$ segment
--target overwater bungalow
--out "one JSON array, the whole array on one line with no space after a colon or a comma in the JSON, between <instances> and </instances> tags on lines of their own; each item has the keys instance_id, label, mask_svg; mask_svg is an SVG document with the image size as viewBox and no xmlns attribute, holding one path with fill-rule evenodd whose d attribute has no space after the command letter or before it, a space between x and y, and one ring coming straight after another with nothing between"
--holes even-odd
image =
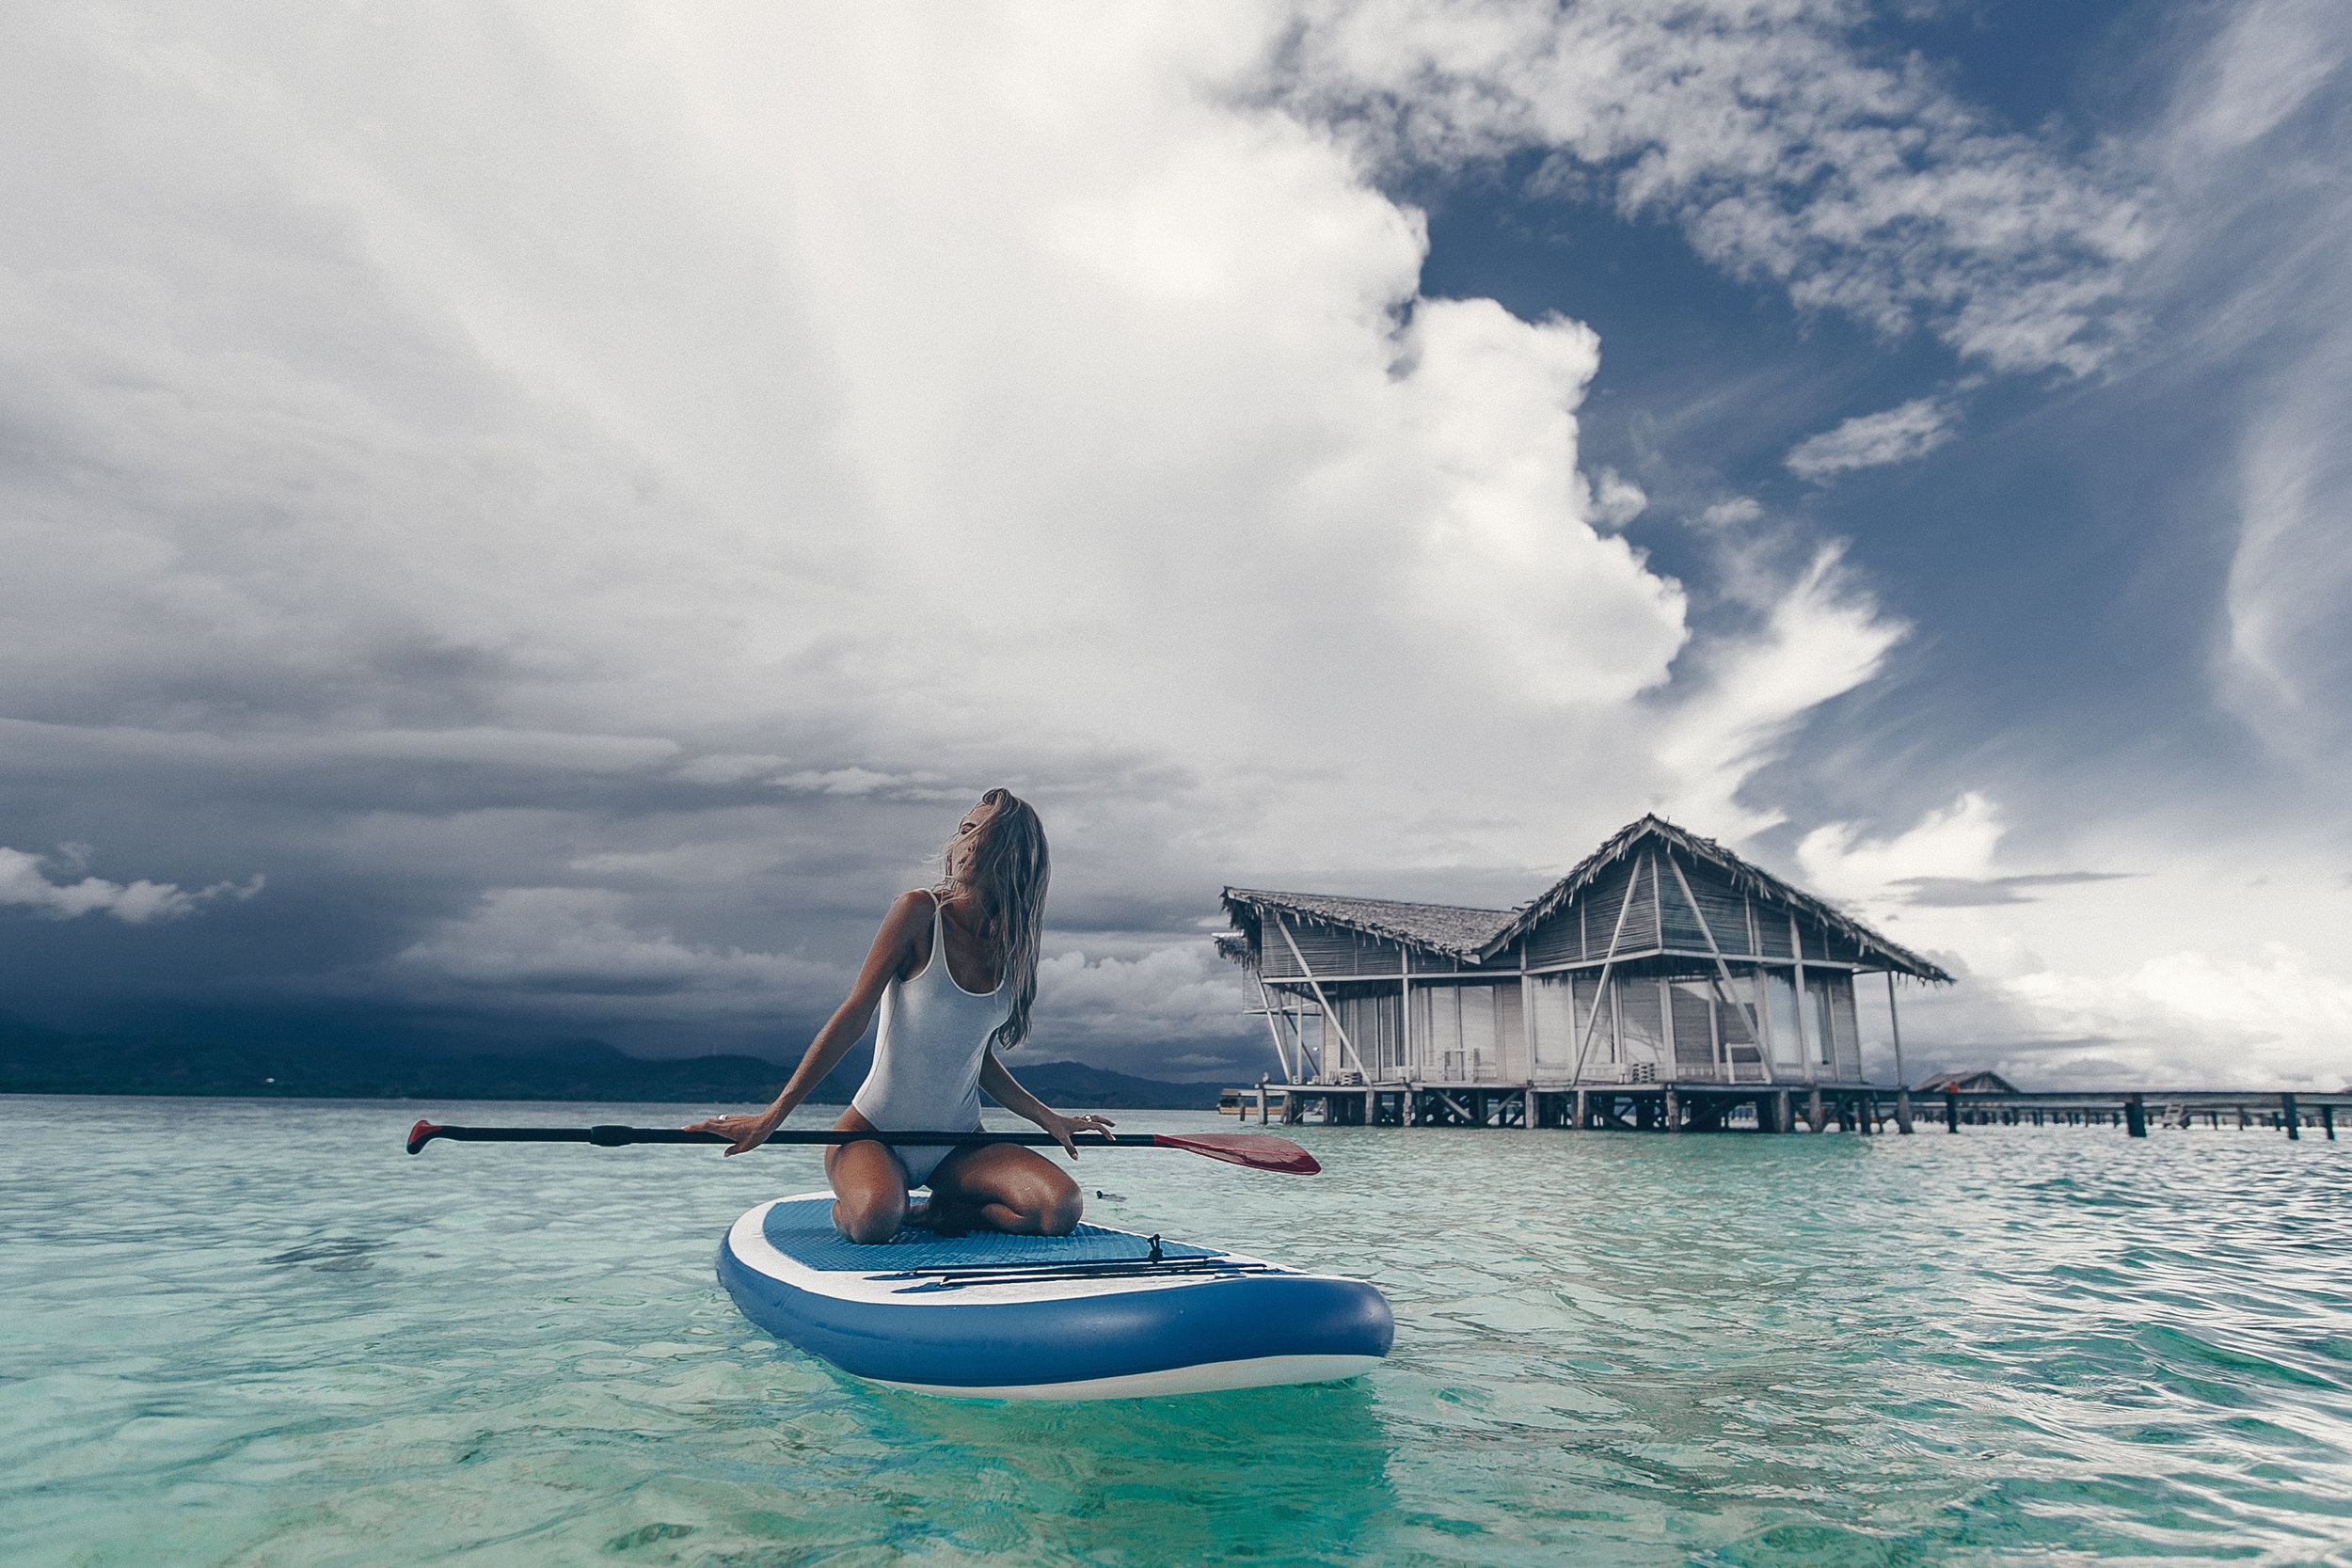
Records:
<instances>
[{"instance_id":1,"label":"overwater bungalow","mask_svg":"<svg viewBox=\"0 0 2352 1568\"><path fill-rule=\"evenodd\" d=\"M1891 1029L1895 976L1949 984L1947 973L1831 906L1703 838L1650 815L1625 828L1530 904L1504 911L1229 887L1222 901L1234 929L1217 946L1245 970L1286 1077L1290 1117L1319 1099L1327 1119L1391 1123L1694 1129L1720 1125L1752 1106L1759 1127L1787 1130L1794 1090L1816 1128L1839 1106L1864 1104L1857 979L1885 973Z\"/></svg>"}]
</instances>

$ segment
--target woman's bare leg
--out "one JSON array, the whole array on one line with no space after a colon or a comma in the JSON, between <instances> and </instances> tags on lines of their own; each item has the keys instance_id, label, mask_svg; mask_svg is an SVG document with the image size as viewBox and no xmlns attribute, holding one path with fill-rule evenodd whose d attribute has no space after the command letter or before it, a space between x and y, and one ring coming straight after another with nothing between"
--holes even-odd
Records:
<instances>
[{"instance_id":1,"label":"woman's bare leg","mask_svg":"<svg viewBox=\"0 0 2352 1568\"><path fill-rule=\"evenodd\" d=\"M858 1142L829 1148L823 1160L835 1197L832 1215L838 1233L853 1243L871 1245L890 1241L905 1222L909 1201L903 1168L885 1145L876 1142ZM848 1109L834 1125L834 1131L873 1132L872 1125L854 1109Z\"/></svg>"},{"instance_id":2,"label":"woman's bare leg","mask_svg":"<svg viewBox=\"0 0 2352 1568\"><path fill-rule=\"evenodd\" d=\"M933 1172L929 1183L936 1198L953 1207L957 1218L980 1227L1019 1234L1063 1235L1073 1229L1083 1213L1083 1196L1074 1180L1037 1153L1018 1146L997 1145L962 1148L947 1156Z\"/></svg>"}]
</instances>

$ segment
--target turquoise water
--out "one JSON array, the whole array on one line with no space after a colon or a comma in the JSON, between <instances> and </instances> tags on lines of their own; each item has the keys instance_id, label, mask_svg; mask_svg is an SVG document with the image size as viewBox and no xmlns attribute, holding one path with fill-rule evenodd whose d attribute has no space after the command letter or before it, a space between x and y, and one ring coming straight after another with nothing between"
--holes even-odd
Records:
<instances>
[{"instance_id":1,"label":"turquoise water","mask_svg":"<svg viewBox=\"0 0 2352 1568\"><path fill-rule=\"evenodd\" d=\"M2352 1561L2352 1146L2258 1132L1991 1129L1884 1139L1297 1129L1327 1168L1315 1180L1258 1174L1175 1153L1097 1153L1080 1165L1096 1218L1373 1278L1391 1296L1400 1324L1392 1360L1356 1384L1097 1405L978 1405L870 1390L780 1346L741 1321L711 1277L717 1238L753 1202L820 1184L813 1149L722 1161L699 1149L437 1146L411 1160L398 1143L410 1119L677 1122L691 1107L478 1106L7 1098L0 1101L0 1554L12 1563L880 1563L883 1562L1878 1563L2130 1560ZM1199 1129L1214 1116L1132 1112L1122 1125Z\"/></svg>"}]
</instances>

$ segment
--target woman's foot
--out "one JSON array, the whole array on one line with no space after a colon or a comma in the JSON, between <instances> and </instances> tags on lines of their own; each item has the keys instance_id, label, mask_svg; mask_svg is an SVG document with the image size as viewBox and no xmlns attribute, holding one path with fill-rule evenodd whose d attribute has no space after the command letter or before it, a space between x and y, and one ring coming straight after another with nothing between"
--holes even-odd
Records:
<instances>
[{"instance_id":1,"label":"woman's foot","mask_svg":"<svg viewBox=\"0 0 2352 1568\"><path fill-rule=\"evenodd\" d=\"M976 1217L971 1210L952 1199L934 1193L912 1199L904 1223L907 1227L920 1227L941 1237L956 1237L963 1235L976 1227Z\"/></svg>"}]
</instances>

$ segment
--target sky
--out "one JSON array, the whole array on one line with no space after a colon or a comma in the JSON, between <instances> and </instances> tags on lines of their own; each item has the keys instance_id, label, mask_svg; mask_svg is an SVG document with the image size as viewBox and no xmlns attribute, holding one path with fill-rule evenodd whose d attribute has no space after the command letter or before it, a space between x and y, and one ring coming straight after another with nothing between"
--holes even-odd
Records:
<instances>
[{"instance_id":1,"label":"sky","mask_svg":"<svg viewBox=\"0 0 2352 1568\"><path fill-rule=\"evenodd\" d=\"M1834 899L1960 977L1903 995L1906 1069L1992 1066L2022 1085L2337 1086L2352 1075L2352 9L2323 3L2025 5L2009 0L820 5L112 5L13 10L0 91L0 1008L55 1028L496 1043L596 1037L649 1055L743 1050L789 1060L839 1000L890 897L927 881L963 806L1001 784L1039 805L1057 860L1031 1061L1074 1058L1158 1078L1253 1078L1272 1058L1211 938L1226 883L1506 907L1534 896L1622 824L1653 810Z\"/></svg>"}]
</instances>

